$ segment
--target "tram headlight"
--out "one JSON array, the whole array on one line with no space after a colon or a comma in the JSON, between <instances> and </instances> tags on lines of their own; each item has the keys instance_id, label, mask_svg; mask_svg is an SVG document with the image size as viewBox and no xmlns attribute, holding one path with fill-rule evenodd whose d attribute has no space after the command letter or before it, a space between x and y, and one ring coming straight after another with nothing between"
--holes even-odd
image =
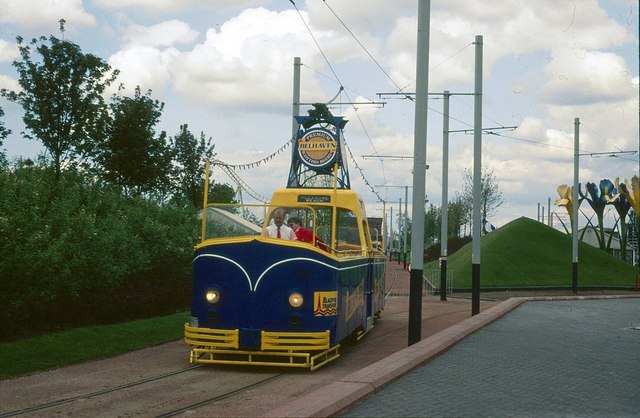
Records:
<instances>
[{"instance_id":1,"label":"tram headlight","mask_svg":"<svg viewBox=\"0 0 640 418\"><path fill-rule=\"evenodd\" d=\"M301 293L297 292L292 292L289 296L289 302L290 306L294 308L298 308L303 304L304 300L304 299Z\"/></svg>"},{"instance_id":2,"label":"tram headlight","mask_svg":"<svg viewBox=\"0 0 640 418\"><path fill-rule=\"evenodd\" d=\"M209 304L215 304L219 301L220 297L220 293L218 290L214 289L209 289L205 294L205 298Z\"/></svg>"}]
</instances>

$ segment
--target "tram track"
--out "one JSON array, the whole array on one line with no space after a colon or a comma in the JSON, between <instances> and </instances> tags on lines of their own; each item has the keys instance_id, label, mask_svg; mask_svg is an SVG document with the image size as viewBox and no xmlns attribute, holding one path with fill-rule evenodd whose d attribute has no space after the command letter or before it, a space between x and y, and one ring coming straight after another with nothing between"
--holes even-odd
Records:
<instances>
[{"instance_id":1,"label":"tram track","mask_svg":"<svg viewBox=\"0 0 640 418\"><path fill-rule=\"evenodd\" d=\"M106 389L83 394L57 400L26 408L0 413L0 418L12 417L51 408L78 401L105 395L134 387L163 379L190 371L205 366L201 364L198 364L181 369L127 383Z\"/></svg>"},{"instance_id":2,"label":"tram track","mask_svg":"<svg viewBox=\"0 0 640 418\"><path fill-rule=\"evenodd\" d=\"M0 418L13 417L28 414L35 414L40 415L49 413L54 414L62 413L59 410L55 411L46 411L58 407L68 405L75 403L110 395L120 391L125 391L143 385L164 380L168 380L172 377L204 367L204 364L198 364L181 369L138 380L102 390L95 391L56 400L29 407L1 413ZM158 413L149 413L148 416L163 417L170 417L208 405L238 395L274 381L288 374L282 372L269 375L235 388L205 399L199 400L169 411ZM137 414L147 415L141 411L137 411ZM69 412L68 415L73 416L74 412Z\"/></svg>"},{"instance_id":3,"label":"tram track","mask_svg":"<svg viewBox=\"0 0 640 418\"><path fill-rule=\"evenodd\" d=\"M242 393L260 386L273 381L285 375L285 373L280 373L259 381L226 393L221 395L218 395L209 399L198 402L169 412L158 415L154 418L167 418L204 406L211 404L216 402Z\"/></svg>"}]
</instances>

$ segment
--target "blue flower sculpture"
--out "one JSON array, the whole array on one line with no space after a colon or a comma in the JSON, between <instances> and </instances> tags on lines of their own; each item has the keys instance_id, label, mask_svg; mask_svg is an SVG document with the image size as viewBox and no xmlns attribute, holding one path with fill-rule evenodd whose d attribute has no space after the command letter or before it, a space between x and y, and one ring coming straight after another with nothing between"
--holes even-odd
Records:
<instances>
[{"instance_id":1,"label":"blue flower sculpture","mask_svg":"<svg viewBox=\"0 0 640 418\"><path fill-rule=\"evenodd\" d=\"M587 201L597 216L598 222L598 231L597 236L600 248L605 250L605 241L603 220L604 210L607 204L605 197L610 189L613 188L613 183L609 180L604 179L600 183L600 188L599 190L595 183L588 182L586 185L586 189L588 193L588 197L583 194L581 188L579 191L580 196Z\"/></svg>"}]
</instances>

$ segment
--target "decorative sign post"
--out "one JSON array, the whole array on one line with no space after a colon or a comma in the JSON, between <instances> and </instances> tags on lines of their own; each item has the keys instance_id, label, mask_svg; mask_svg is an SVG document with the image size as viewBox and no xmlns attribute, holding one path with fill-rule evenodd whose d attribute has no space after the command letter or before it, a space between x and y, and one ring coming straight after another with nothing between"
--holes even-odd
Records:
<instances>
[{"instance_id":1,"label":"decorative sign post","mask_svg":"<svg viewBox=\"0 0 640 418\"><path fill-rule=\"evenodd\" d=\"M292 162L287 184L287 188L326 188L336 182L336 189L350 189L350 183L348 169L344 154L344 145L342 139L342 130L347 121L342 118L329 115L321 116L295 116L296 121L299 125L292 152Z\"/></svg>"}]
</instances>

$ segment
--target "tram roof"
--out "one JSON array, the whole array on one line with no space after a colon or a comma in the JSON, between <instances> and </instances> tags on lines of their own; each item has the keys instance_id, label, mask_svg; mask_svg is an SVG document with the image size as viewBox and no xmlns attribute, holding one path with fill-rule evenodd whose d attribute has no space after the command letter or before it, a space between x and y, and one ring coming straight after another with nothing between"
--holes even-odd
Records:
<instances>
[{"instance_id":1,"label":"tram roof","mask_svg":"<svg viewBox=\"0 0 640 418\"><path fill-rule=\"evenodd\" d=\"M271 202L271 206L281 206L312 205L331 206L335 204L336 206L353 210L355 212L359 212L364 218L365 214L363 198L354 191L349 189L331 189L293 188L277 189L273 194Z\"/></svg>"}]
</instances>

